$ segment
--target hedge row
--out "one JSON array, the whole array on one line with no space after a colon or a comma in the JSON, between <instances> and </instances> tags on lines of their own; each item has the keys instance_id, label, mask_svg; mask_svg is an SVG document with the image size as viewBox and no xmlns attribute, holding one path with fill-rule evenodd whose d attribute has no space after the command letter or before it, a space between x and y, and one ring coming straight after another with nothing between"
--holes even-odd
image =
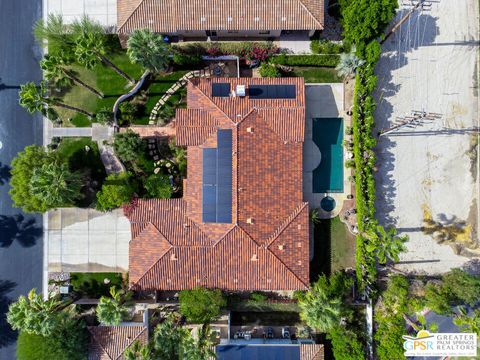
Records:
<instances>
[{"instance_id":1,"label":"hedge row","mask_svg":"<svg viewBox=\"0 0 480 360\"><path fill-rule=\"evenodd\" d=\"M350 45L345 45L341 43L336 43L323 39L321 40L315 39L311 41L310 46L311 51L315 54L339 54L345 52L347 53L350 52Z\"/></svg>"},{"instance_id":2,"label":"hedge row","mask_svg":"<svg viewBox=\"0 0 480 360\"><path fill-rule=\"evenodd\" d=\"M369 236L365 236L372 232L377 224L375 217L375 182L373 174L376 158L373 148L376 144L376 140L372 133L375 123L373 115L376 105L373 95L377 82L377 78L373 70L380 57L380 45L374 41L367 46L363 57L366 61L365 65L357 70L354 94L354 103L352 120L355 168L355 181L357 218L358 228L356 257L357 277L361 287L367 283L374 283L376 279L376 258L367 251L371 240Z\"/></svg>"},{"instance_id":3,"label":"hedge row","mask_svg":"<svg viewBox=\"0 0 480 360\"><path fill-rule=\"evenodd\" d=\"M291 66L304 66L327 67L336 67L340 60L340 56L336 54L312 55L293 55L280 54L271 57L269 61L275 64Z\"/></svg>"}]
</instances>

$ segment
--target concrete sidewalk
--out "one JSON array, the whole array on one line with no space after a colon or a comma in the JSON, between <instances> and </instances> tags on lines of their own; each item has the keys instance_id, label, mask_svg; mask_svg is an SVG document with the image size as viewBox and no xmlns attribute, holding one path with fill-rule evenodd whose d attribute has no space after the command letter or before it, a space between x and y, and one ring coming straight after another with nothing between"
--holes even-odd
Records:
<instances>
[{"instance_id":1,"label":"concrete sidewalk","mask_svg":"<svg viewBox=\"0 0 480 360\"><path fill-rule=\"evenodd\" d=\"M117 0L44 0L44 6L47 13L62 15L67 24L72 22L76 19L81 18L84 14L99 22L104 26L110 29L111 32L115 31L117 24Z\"/></svg>"}]
</instances>

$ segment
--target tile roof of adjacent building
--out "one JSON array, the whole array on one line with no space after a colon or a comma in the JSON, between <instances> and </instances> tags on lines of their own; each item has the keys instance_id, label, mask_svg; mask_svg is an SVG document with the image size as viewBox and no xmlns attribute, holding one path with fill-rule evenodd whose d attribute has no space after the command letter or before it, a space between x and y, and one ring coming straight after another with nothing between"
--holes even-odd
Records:
<instances>
[{"instance_id":1,"label":"tile roof of adjacent building","mask_svg":"<svg viewBox=\"0 0 480 360\"><path fill-rule=\"evenodd\" d=\"M88 327L90 334L90 340L88 352L88 360L124 360L123 354L127 348L133 344L137 339L142 344L147 344L148 340L148 331L146 326L142 325L126 325L122 326L92 326Z\"/></svg>"},{"instance_id":2,"label":"tile roof of adjacent building","mask_svg":"<svg viewBox=\"0 0 480 360\"><path fill-rule=\"evenodd\" d=\"M129 253L129 278L133 288L182 290L201 286L234 290L290 290L307 288L309 283L309 227L308 204L302 201L302 152L305 118L305 99L303 78L259 79L252 78L228 79L217 78L212 79L192 79L187 86L187 109L177 110L177 144L187 146L187 178L184 182L184 197L180 199L160 199L140 200L128 217L131 221L132 231ZM203 178L202 153L204 148L216 148L218 129L232 129L232 223L204 223L202 216L202 192ZM238 85L295 85L295 99L255 99L248 97L212 98L212 85L216 82L229 83L233 90Z\"/></svg>"},{"instance_id":3,"label":"tile roof of adjacent building","mask_svg":"<svg viewBox=\"0 0 480 360\"><path fill-rule=\"evenodd\" d=\"M117 0L118 33L129 33L136 29L149 28L156 32L163 33L173 33L179 31L212 30L224 30L231 31L254 30L262 31L275 30L322 30L324 26L324 1L311 0L163 0Z\"/></svg>"},{"instance_id":4,"label":"tile roof of adjacent building","mask_svg":"<svg viewBox=\"0 0 480 360\"><path fill-rule=\"evenodd\" d=\"M300 347L300 360L323 360L324 358L324 345L322 344L301 344Z\"/></svg>"}]
</instances>

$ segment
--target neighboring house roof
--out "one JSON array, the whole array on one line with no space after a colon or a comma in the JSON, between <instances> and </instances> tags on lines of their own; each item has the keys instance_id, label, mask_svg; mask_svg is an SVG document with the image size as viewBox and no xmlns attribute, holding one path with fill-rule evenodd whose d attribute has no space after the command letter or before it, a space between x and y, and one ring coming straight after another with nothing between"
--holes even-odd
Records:
<instances>
[{"instance_id":1,"label":"neighboring house roof","mask_svg":"<svg viewBox=\"0 0 480 360\"><path fill-rule=\"evenodd\" d=\"M271 359L280 360L324 360L324 346L321 344L277 344L273 343L265 344L249 344L243 343L239 344L218 345L216 348L216 359L221 360L240 360L244 359L255 360Z\"/></svg>"},{"instance_id":2,"label":"neighboring house roof","mask_svg":"<svg viewBox=\"0 0 480 360\"><path fill-rule=\"evenodd\" d=\"M147 344L148 340L148 334L147 327L142 325L127 325L123 326L92 326L88 327L90 334L90 341L88 355L88 360L124 360L123 354L128 347L130 347L137 339L142 344Z\"/></svg>"},{"instance_id":3,"label":"neighboring house roof","mask_svg":"<svg viewBox=\"0 0 480 360\"><path fill-rule=\"evenodd\" d=\"M212 30L229 30L233 31L250 30L322 30L324 26L324 1L316 0L117 0L118 33L129 33L136 29L149 28L156 32L165 33L173 33L179 31Z\"/></svg>"},{"instance_id":4,"label":"neighboring house roof","mask_svg":"<svg viewBox=\"0 0 480 360\"><path fill-rule=\"evenodd\" d=\"M251 78L230 79L195 79L188 82L187 109L177 109L177 144L187 146L187 178L184 182L184 197L180 199L161 199L139 200L136 208L129 214L132 236L129 252L129 277L132 287L139 289L161 289L180 290L201 286L234 290L284 290L305 289L309 283L309 227L308 204L303 202L302 181L302 148L304 135L305 113L304 82L302 78L260 79ZM231 185L226 186L232 197L227 203L231 211L231 221L227 223L204 222L203 214L204 168L202 157L204 150L217 147L217 134L230 129L232 138L231 165L225 169L231 176ZM275 85L294 88L293 99L255 99L248 97L212 97L212 83L228 83L233 90L238 85Z\"/></svg>"}]
</instances>

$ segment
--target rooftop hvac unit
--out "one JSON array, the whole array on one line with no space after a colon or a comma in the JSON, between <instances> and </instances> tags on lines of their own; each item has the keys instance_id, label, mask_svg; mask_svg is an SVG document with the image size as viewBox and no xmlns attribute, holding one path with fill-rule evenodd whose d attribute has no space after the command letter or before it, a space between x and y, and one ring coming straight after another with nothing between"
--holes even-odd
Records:
<instances>
[{"instance_id":1,"label":"rooftop hvac unit","mask_svg":"<svg viewBox=\"0 0 480 360\"><path fill-rule=\"evenodd\" d=\"M241 97L245 97L246 95L246 89L245 85L237 85L236 88L236 92L237 96Z\"/></svg>"}]
</instances>

